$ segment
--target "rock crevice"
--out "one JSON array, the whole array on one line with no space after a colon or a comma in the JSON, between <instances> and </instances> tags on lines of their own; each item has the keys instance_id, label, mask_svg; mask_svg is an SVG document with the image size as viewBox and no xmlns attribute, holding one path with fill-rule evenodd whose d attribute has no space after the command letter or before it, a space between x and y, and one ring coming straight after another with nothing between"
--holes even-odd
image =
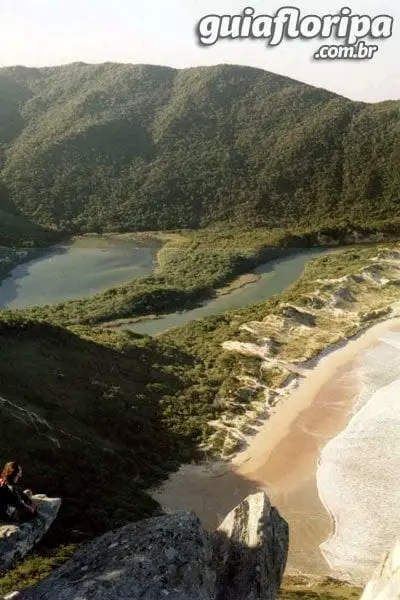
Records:
<instances>
[{"instance_id":1,"label":"rock crevice","mask_svg":"<svg viewBox=\"0 0 400 600\"><path fill-rule=\"evenodd\" d=\"M70 600L74 598L85 600L176 600L274 600L278 592L286 562L288 548L288 526L264 494L260 493L248 498L229 514L217 532L208 534L194 513L178 513L134 523L100 537L78 551L71 560L36 586L17 595L18 600Z\"/></svg>"}]
</instances>

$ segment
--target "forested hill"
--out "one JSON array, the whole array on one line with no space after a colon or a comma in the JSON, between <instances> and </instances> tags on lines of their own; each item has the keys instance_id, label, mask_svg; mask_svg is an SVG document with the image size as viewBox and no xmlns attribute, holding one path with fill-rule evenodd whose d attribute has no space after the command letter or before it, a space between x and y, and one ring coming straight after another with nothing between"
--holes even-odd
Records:
<instances>
[{"instance_id":1,"label":"forested hill","mask_svg":"<svg viewBox=\"0 0 400 600\"><path fill-rule=\"evenodd\" d=\"M26 216L41 225L77 231L195 228L228 221L246 225L289 226L293 223L334 225L345 219L364 223L391 218L400 212L400 102L386 102L372 105L357 103L320 89L257 69L234 66L194 68L180 71L162 67L114 64L90 65L78 63L60 67L37 69L19 67L0 69L0 145L2 177L11 199Z\"/></svg>"},{"instance_id":2,"label":"forested hill","mask_svg":"<svg viewBox=\"0 0 400 600\"><path fill-rule=\"evenodd\" d=\"M52 244L60 238L56 231L47 229L33 223L21 213L9 198L5 185L0 182L0 277L2 273L2 246L17 248L26 248Z\"/></svg>"}]
</instances>

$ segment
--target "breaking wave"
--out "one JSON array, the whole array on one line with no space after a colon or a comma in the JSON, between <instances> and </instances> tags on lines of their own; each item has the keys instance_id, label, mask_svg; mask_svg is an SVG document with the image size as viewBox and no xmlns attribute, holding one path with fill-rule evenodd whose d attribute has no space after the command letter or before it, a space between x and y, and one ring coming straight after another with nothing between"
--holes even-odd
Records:
<instances>
[{"instance_id":1,"label":"breaking wave","mask_svg":"<svg viewBox=\"0 0 400 600\"><path fill-rule=\"evenodd\" d=\"M320 498L334 522L334 530L330 538L321 545L321 551L336 575L363 584L370 578L372 572L384 553L390 550L400 535L400 335L395 333L385 336L376 348L371 349L360 356L358 374L361 389L356 407L347 428L327 444L321 452L317 474L317 481Z\"/></svg>"}]
</instances>

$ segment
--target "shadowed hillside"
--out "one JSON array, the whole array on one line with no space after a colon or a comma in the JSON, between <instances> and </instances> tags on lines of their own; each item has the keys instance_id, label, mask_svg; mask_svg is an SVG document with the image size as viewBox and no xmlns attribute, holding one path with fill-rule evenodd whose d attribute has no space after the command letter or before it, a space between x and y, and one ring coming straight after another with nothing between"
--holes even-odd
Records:
<instances>
[{"instance_id":1,"label":"shadowed hillside","mask_svg":"<svg viewBox=\"0 0 400 600\"><path fill-rule=\"evenodd\" d=\"M0 412L2 427L0 446L0 462L16 458L24 464L26 483L37 491L60 496L64 499L60 515L52 532L56 542L74 539L107 530L114 525L151 514L157 506L142 490L158 480L169 470L173 470L181 461L193 456L194 443L201 437L205 415L213 415L213 408L194 396L191 403L185 370L190 368L193 358L178 350L149 339L138 339L135 335L80 329L79 335L46 324L3 318L0 322Z\"/></svg>"},{"instance_id":2,"label":"shadowed hillside","mask_svg":"<svg viewBox=\"0 0 400 600\"><path fill-rule=\"evenodd\" d=\"M45 247L57 241L61 238L61 234L42 227L33 223L19 211L10 199L8 193L6 186L0 182L0 281L4 277L19 263L29 259L36 255L38 248Z\"/></svg>"},{"instance_id":3,"label":"shadowed hillside","mask_svg":"<svg viewBox=\"0 0 400 600\"><path fill-rule=\"evenodd\" d=\"M10 199L7 188L4 184L0 183L0 246L10 246L16 248L21 247L25 248L42 245L46 245L60 238L54 231L47 230L38 225L34 224L26 218Z\"/></svg>"}]
</instances>

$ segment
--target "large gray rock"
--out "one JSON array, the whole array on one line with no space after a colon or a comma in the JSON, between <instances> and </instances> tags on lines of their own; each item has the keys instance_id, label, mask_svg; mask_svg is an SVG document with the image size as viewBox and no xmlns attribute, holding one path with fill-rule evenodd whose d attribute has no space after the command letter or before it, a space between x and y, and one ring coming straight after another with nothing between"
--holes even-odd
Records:
<instances>
[{"instance_id":1,"label":"large gray rock","mask_svg":"<svg viewBox=\"0 0 400 600\"><path fill-rule=\"evenodd\" d=\"M213 537L214 553L217 571L217 600L274 600L278 593L286 565L289 541L289 532L288 525L275 508L271 507L268 497L262 492L248 497L227 516Z\"/></svg>"},{"instance_id":2,"label":"large gray rock","mask_svg":"<svg viewBox=\"0 0 400 600\"><path fill-rule=\"evenodd\" d=\"M24 557L42 538L56 518L61 504L61 499L57 498L49 498L44 495L38 495L33 497L38 505L38 517L32 520L21 524L5 524L0 526L0 572L7 570L17 560Z\"/></svg>"},{"instance_id":3,"label":"large gray rock","mask_svg":"<svg viewBox=\"0 0 400 600\"><path fill-rule=\"evenodd\" d=\"M191 513L179 513L150 519L129 525L95 540L77 552L71 560L38 585L15 596L19 600L161 600L257 600L274 600L277 595L286 563L288 547L288 526L264 494L257 494L248 498L227 517L217 532L210 534L206 532L196 516Z\"/></svg>"},{"instance_id":4,"label":"large gray rock","mask_svg":"<svg viewBox=\"0 0 400 600\"><path fill-rule=\"evenodd\" d=\"M212 568L212 547L208 536L197 517L190 513L178 513L173 515L151 519L128 525L117 531L111 532L95 540L77 552L72 559L37 586L20 594L17 600L137 600L161 600L166 597L170 600L210 600L215 598L215 574Z\"/></svg>"},{"instance_id":5,"label":"large gray rock","mask_svg":"<svg viewBox=\"0 0 400 600\"><path fill-rule=\"evenodd\" d=\"M391 554L387 554L384 558L382 564L377 568L370 581L367 585L362 596L362 600L400 600L400 541L394 549Z\"/></svg>"}]
</instances>

